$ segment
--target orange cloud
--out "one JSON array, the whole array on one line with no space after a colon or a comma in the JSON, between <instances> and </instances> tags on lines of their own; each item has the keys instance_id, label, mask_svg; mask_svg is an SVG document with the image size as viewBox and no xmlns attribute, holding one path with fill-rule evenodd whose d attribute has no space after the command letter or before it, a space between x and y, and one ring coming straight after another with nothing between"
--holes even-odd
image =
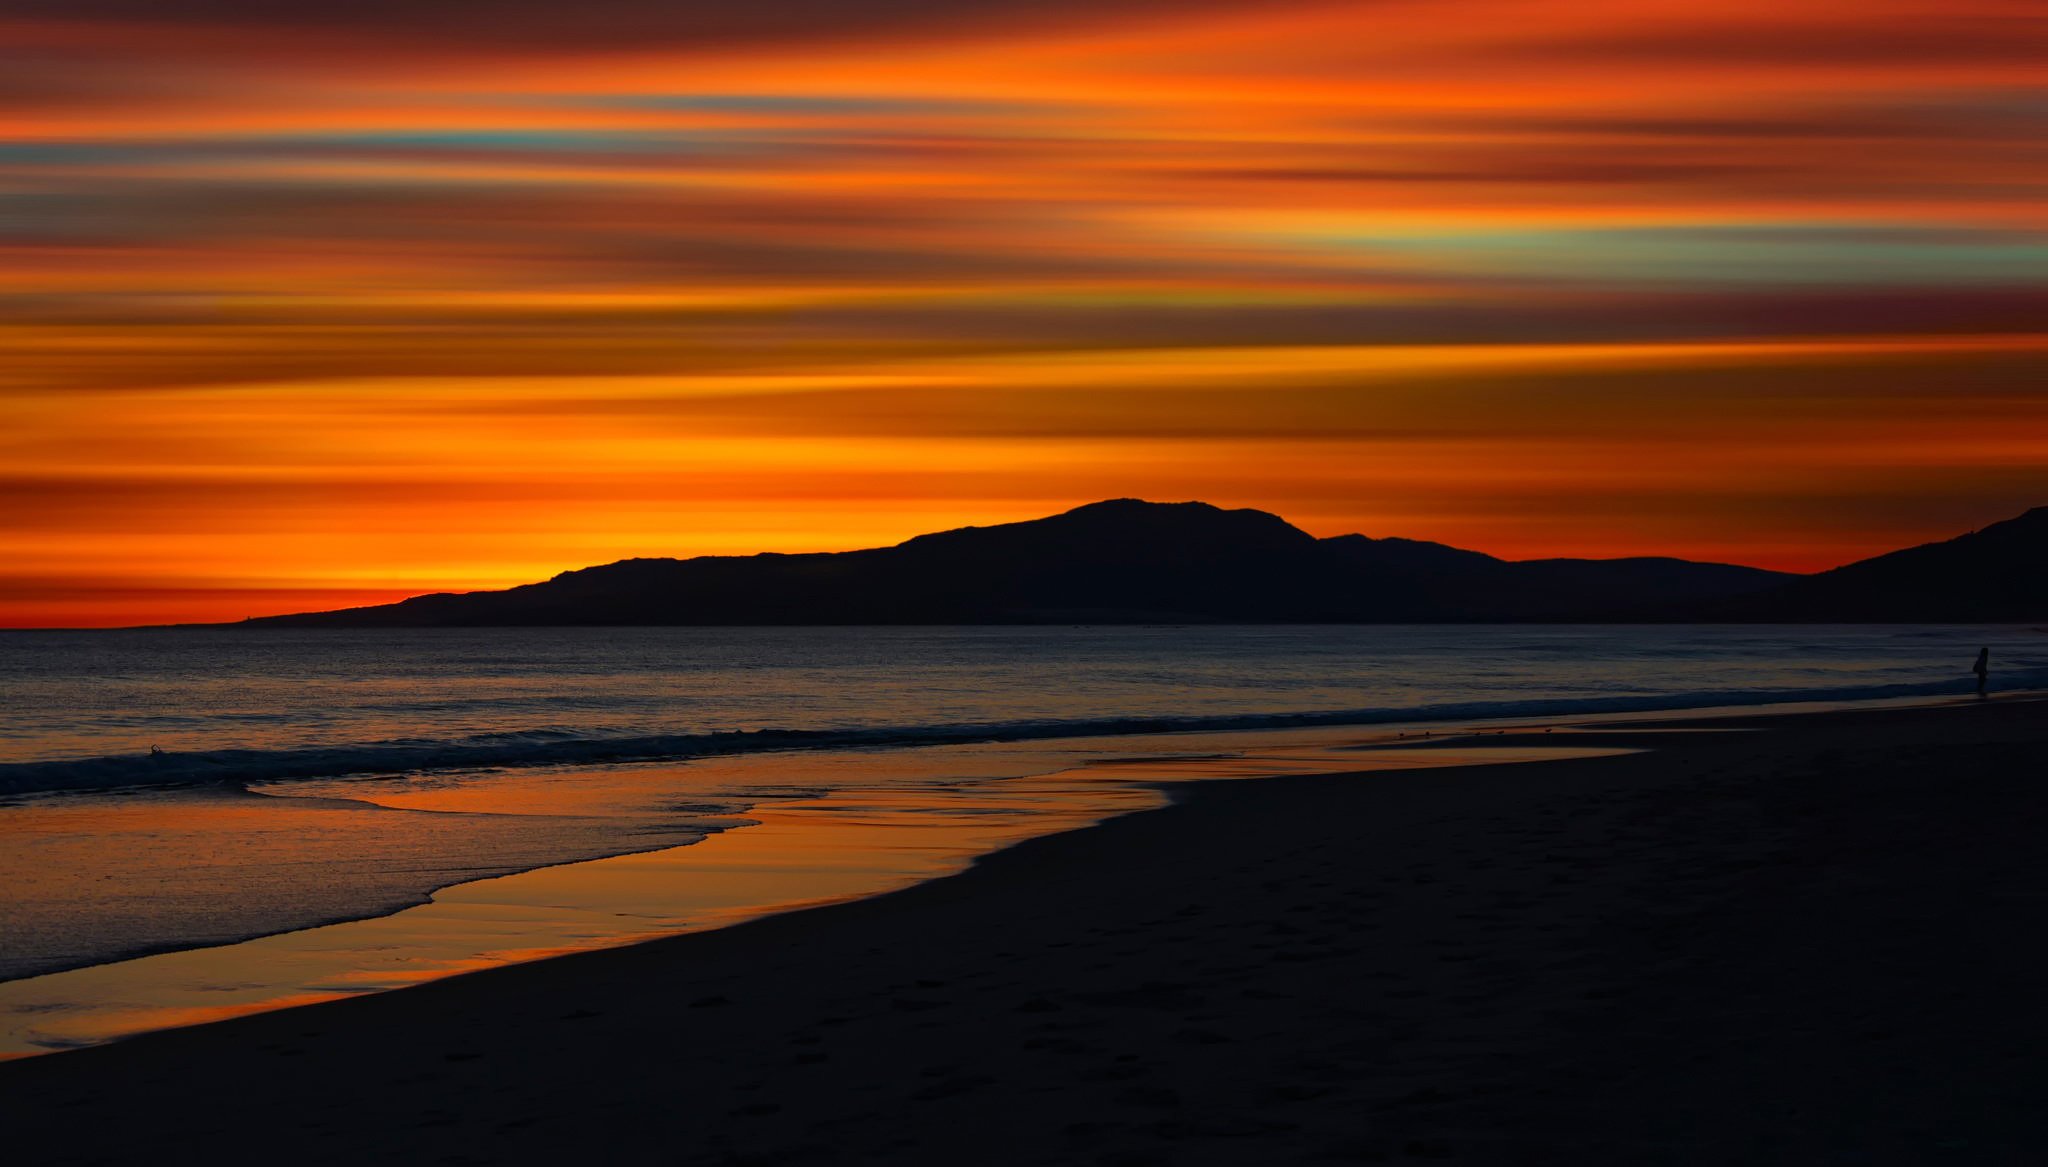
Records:
<instances>
[{"instance_id":1,"label":"orange cloud","mask_svg":"<svg viewBox=\"0 0 2048 1167\"><path fill-rule=\"evenodd\" d=\"M1737 0L980 5L788 3L743 8L601 0L573 11L516 0L333 6L75 0L10 6L0 56L0 459L0 624L216 619L436 588L497 586L620 555L846 548L1124 494L1267 506L1314 529L1439 538L1509 555L1656 552L1810 568L1967 527L2048 498L2040 322L2048 312L2040 18L2016 0L1784 4Z\"/></svg>"}]
</instances>

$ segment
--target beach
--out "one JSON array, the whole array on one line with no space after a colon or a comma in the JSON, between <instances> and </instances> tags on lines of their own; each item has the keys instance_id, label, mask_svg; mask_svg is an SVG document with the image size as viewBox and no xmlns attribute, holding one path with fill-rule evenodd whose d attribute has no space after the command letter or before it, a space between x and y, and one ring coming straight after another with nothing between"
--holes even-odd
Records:
<instances>
[{"instance_id":1,"label":"beach","mask_svg":"<svg viewBox=\"0 0 2048 1167\"><path fill-rule=\"evenodd\" d=\"M555 1162L570 1158L698 1163L1846 1162L2038 1162L2048 1134L2034 1095L2048 1043L2036 917L2048 880L2035 858L2048 803L2037 783L2048 703L2000 703L1641 725L1596 735L1645 752L1590 760L1200 783L1176 788L1171 805L1013 846L956 875L886 895L638 945L489 970L405 989L0 1064L0 1102L12 1145L33 1161Z\"/></svg>"},{"instance_id":2,"label":"beach","mask_svg":"<svg viewBox=\"0 0 2048 1167\"><path fill-rule=\"evenodd\" d=\"M2048 213L2048 0L796 1L0 0L0 999L0 1165L1182 1167L1444 1163L1510 1167L2048 1167L2048 788Z\"/></svg>"}]
</instances>

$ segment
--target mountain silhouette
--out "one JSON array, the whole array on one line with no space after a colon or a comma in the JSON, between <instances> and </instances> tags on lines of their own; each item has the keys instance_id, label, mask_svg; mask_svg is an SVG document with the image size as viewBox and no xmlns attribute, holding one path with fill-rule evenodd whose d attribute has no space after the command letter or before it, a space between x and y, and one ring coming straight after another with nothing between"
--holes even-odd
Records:
<instances>
[{"instance_id":1,"label":"mountain silhouette","mask_svg":"<svg viewBox=\"0 0 2048 1167\"><path fill-rule=\"evenodd\" d=\"M1758 593L1727 596L1700 606L1697 615L1707 619L1797 622L2021 622L2048 619L2048 507L2036 507L2019 516L1949 540L1896 551L1809 576L1795 578Z\"/></svg>"},{"instance_id":2,"label":"mountain silhouette","mask_svg":"<svg viewBox=\"0 0 2048 1167\"><path fill-rule=\"evenodd\" d=\"M1122 499L1095 503L1043 519L922 535L895 546L851 552L628 560L564 573L544 582L499 591L420 596L390 605L255 619L247 624L304 627L457 627L556 625L727 625L1526 621L1646 619L1677 606L1720 602L1767 592L1796 577L1752 568L1657 558L1512 562L1435 543L1348 535L1319 540L1266 511Z\"/></svg>"}]
</instances>

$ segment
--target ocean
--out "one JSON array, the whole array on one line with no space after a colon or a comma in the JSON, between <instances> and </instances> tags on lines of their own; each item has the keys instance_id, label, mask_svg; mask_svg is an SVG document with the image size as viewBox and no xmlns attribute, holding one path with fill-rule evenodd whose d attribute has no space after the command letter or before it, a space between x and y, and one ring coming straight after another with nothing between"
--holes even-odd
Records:
<instances>
[{"instance_id":1,"label":"ocean","mask_svg":"<svg viewBox=\"0 0 2048 1167\"><path fill-rule=\"evenodd\" d=\"M1418 765L1387 743L1492 721L1785 703L1966 696L1978 647L1990 646L1995 689L2048 688L2048 634L2022 627L1200 626L1154 627L423 630L346 632L236 629L0 633L0 970L0 1053L60 1047L229 1011L404 984L451 971L692 928L788 905L869 893L939 874L1008 841L1159 803L1159 780ZM1486 760L1483 748L1422 763Z\"/></svg>"},{"instance_id":2,"label":"ocean","mask_svg":"<svg viewBox=\"0 0 2048 1167\"><path fill-rule=\"evenodd\" d=\"M2000 685L2029 688L2048 676L2048 639L2037 630L1997 627L1261 626L1255 627L536 629L341 631L186 629L98 632L0 631L0 793L668 759L798 748L876 747L1111 734L1598 712L1964 692L1977 647L1990 644Z\"/></svg>"}]
</instances>

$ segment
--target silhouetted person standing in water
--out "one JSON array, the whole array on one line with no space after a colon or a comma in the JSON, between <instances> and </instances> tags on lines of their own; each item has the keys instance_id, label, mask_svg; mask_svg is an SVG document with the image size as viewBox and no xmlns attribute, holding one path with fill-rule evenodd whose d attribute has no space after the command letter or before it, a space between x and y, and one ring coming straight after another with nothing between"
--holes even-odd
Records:
<instances>
[{"instance_id":1,"label":"silhouetted person standing in water","mask_svg":"<svg viewBox=\"0 0 2048 1167\"><path fill-rule=\"evenodd\" d=\"M1987 698L1988 666L1988 646L1981 648L1973 667L1977 680L1977 695L1981 701Z\"/></svg>"}]
</instances>

